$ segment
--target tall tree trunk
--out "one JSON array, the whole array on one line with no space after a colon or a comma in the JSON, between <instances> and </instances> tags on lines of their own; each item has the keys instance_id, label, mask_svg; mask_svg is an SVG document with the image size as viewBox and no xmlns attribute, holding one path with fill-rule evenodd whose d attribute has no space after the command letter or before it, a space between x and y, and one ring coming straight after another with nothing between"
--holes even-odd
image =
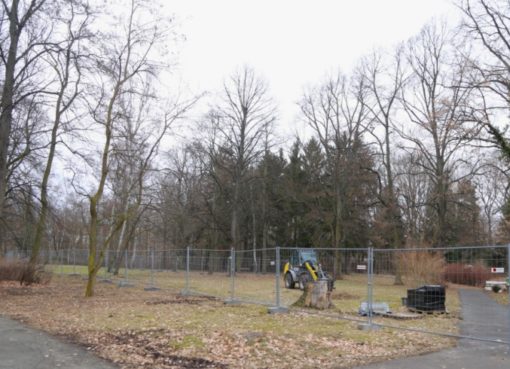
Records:
<instances>
[{"instance_id":1,"label":"tall tree trunk","mask_svg":"<svg viewBox=\"0 0 510 369\"><path fill-rule=\"evenodd\" d=\"M231 230L232 246L236 251L239 250L240 243L239 236L239 197L239 193L240 189L239 188L240 184L237 178L234 185L234 193L232 214L231 225Z\"/></svg>"},{"instance_id":2,"label":"tall tree trunk","mask_svg":"<svg viewBox=\"0 0 510 369\"><path fill-rule=\"evenodd\" d=\"M95 286L98 269L91 268L91 264L90 263L91 259L89 255L89 273L87 282L85 295L86 297L90 297L94 295L94 288Z\"/></svg>"},{"instance_id":3,"label":"tall tree trunk","mask_svg":"<svg viewBox=\"0 0 510 369\"><path fill-rule=\"evenodd\" d=\"M38 258L46 223L48 204L48 184L51 171L57 143L57 135L61 120L61 110L60 112L64 92L67 82L65 82L62 89L59 94L58 97L55 110L55 118L51 133L51 137L48 156L40 188L41 192L41 206L36 227L36 232L31 254L30 263L35 264Z\"/></svg>"},{"instance_id":4,"label":"tall tree trunk","mask_svg":"<svg viewBox=\"0 0 510 369\"><path fill-rule=\"evenodd\" d=\"M262 273L265 274L267 273L267 261L268 233L268 225L266 221L263 226L263 237L262 252L262 256L261 265Z\"/></svg>"},{"instance_id":5,"label":"tall tree trunk","mask_svg":"<svg viewBox=\"0 0 510 369\"><path fill-rule=\"evenodd\" d=\"M118 275L121 263L122 262L123 252L125 248L125 239L126 229L128 225L127 219L122 225L120 233L118 240L115 256L115 260L113 262L113 273L116 277ZM129 208L127 198L125 204L124 209L123 209L126 214Z\"/></svg>"},{"instance_id":6,"label":"tall tree trunk","mask_svg":"<svg viewBox=\"0 0 510 369\"><path fill-rule=\"evenodd\" d=\"M98 223L97 204L97 196L94 196L89 199L90 203L89 205L90 213L89 241L89 245L88 268L88 277L85 295L87 297L92 297L94 293L94 287L96 279L97 273L96 263L97 243L97 237L99 222Z\"/></svg>"},{"instance_id":7,"label":"tall tree trunk","mask_svg":"<svg viewBox=\"0 0 510 369\"><path fill-rule=\"evenodd\" d=\"M15 82L15 68L17 60L18 43L21 30L18 27L19 22L18 17L18 12L19 0L12 0L11 10L8 15L9 23L9 39L10 43L7 58L3 83L2 94L0 102L0 218L2 217L4 202L7 189L7 163L8 149L10 141L10 137L12 126L12 118Z\"/></svg>"},{"instance_id":8,"label":"tall tree trunk","mask_svg":"<svg viewBox=\"0 0 510 369\"><path fill-rule=\"evenodd\" d=\"M335 215L334 238L334 265L333 276L336 280L342 278L342 255L339 249L342 245L341 243L343 235L342 223L343 205L339 172L338 163L337 164L338 158L335 164L335 174L334 178L335 182Z\"/></svg>"},{"instance_id":9,"label":"tall tree trunk","mask_svg":"<svg viewBox=\"0 0 510 369\"><path fill-rule=\"evenodd\" d=\"M261 271L263 274L267 273L267 258L268 236L268 230L267 207L267 201L268 203L267 194L267 178L268 173L267 166L267 162L268 161L264 160L263 175L262 198L262 220L263 224L262 235L262 250ZM266 152L267 154L267 147Z\"/></svg>"},{"instance_id":10,"label":"tall tree trunk","mask_svg":"<svg viewBox=\"0 0 510 369\"><path fill-rule=\"evenodd\" d=\"M99 184L96 193L89 198L90 223L89 232L89 244L88 273L88 280L85 295L87 297L93 297L94 286L98 270L101 264L101 260L97 260L97 237L99 225L98 210L98 203L102 197L109 169L109 160L110 146L112 137L113 111L114 104L120 91L120 84L117 84L113 92L112 97L109 102L105 126L105 141L102 154L100 177ZM107 247L108 243L103 246Z\"/></svg>"},{"instance_id":11,"label":"tall tree trunk","mask_svg":"<svg viewBox=\"0 0 510 369\"><path fill-rule=\"evenodd\" d=\"M257 230L256 221L255 202L253 196L253 188L251 184L250 187L250 198L251 202L252 224L252 244L253 266L253 271L256 273L260 272L259 271L258 267L257 254Z\"/></svg>"}]
</instances>

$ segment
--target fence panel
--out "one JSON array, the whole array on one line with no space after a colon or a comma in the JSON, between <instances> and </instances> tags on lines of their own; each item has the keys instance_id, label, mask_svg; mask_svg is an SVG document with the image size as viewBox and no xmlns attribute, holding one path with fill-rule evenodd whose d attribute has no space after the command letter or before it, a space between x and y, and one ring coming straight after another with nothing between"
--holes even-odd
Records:
<instances>
[{"instance_id":1,"label":"fence panel","mask_svg":"<svg viewBox=\"0 0 510 369\"><path fill-rule=\"evenodd\" d=\"M275 273L276 271L276 249L257 249L251 250L235 251L235 264L234 295L236 300L244 302L255 303L263 305L275 305L276 301L277 285Z\"/></svg>"},{"instance_id":2,"label":"fence panel","mask_svg":"<svg viewBox=\"0 0 510 369\"><path fill-rule=\"evenodd\" d=\"M231 283L230 274L231 252L228 250L189 249L189 258L188 262L189 268L188 272L185 272L185 279L187 283L184 289L188 293L193 293L206 295L226 299L230 296Z\"/></svg>"},{"instance_id":3,"label":"fence panel","mask_svg":"<svg viewBox=\"0 0 510 369\"><path fill-rule=\"evenodd\" d=\"M373 299L374 303L388 303L391 313L383 317L379 316L373 321L377 324L432 333L472 338L481 340L510 342L510 311L506 281L508 270L508 246L492 246L490 247L460 247L392 250L375 250L374 254ZM498 287L485 289L487 283Z\"/></svg>"},{"instance_id":4,"label":"fence panel","mask_svg":"<svg viewBox=\"0 0 510 369\"><path fill-rule=\"evenodd\" d=\"M367 248L333 249L329 248L315 249L313 256L327 275L335 279L335 287L331 294L334 307L326 314L385 327L481 340L510 343L509 262L509 246L484 246L407 249L375 249ZM299 248L281 248L246 250L216 250L187 248L178 250L133 250L122 252L111 250L106 252L102 268L98 275L98 281L111 281L120 286L134 286L149 289L160 289L176 293L180 292L213 296L226 300L259 304L272 307L291 307L304 293L298 288L285 288L285 264L301 265L303 260L295 260ZM41 251L40 260L56 275L75 275L85 277L87 273L88 249L60 249ZM4 256L8 259L27 259L28 254L15 251ZM310 308L309 313L324 313Z\"/></svg>"}]
</instances>

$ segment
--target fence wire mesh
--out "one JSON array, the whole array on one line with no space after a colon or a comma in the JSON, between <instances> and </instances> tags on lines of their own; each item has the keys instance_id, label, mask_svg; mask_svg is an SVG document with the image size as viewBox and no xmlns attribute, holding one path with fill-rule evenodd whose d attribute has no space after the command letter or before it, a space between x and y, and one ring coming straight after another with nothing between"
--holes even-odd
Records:
<instances>
[{"instance_id":1,"label":"fence wire mesh","mask_svg":"<svg viewBox=\"0 0 510 369\"><path fill-rule=\"evenodd\" d=\"M388 316L392 319L384 319L384 314L380 314L373 320L376 324L448 335L455 335L484 340L510 342L510 308L508 304L508 262L508 246L492 246L490 247L466 247L388 250L375 250L374 255L373 301L376 305L383 302L387 303L391 312Z\"/></svg>"},{"instance_id":2,"label":"fence wire mesh","mask_svg":"<svg viewBox=\"0 0 510 369\"><path fill-rule=\"evenodd\" d=\"M189 257L187 270L185 274L185 292L188 293L200 294L217 297L225 299L229 296L230 286L230 282L229 273L231 260L230 259L231 254L230 250L204 250L191 249L187 250Z\"/></svg>"},{"instance_id":3,"label":"fence wire mesh","mask_svg":"<svg viewBox=\"0 0 510 369\"><path fill-rule=\"evenodd\" d=\"M301 272L306 272L298 252L303 249L302 258L313 257L326 276L333 279L335 287L330 295L334 307L327 313L341 318L363 322L369 325L492 341L510 343L509 266L509 246L484 246L476 247L421 248L417 249L374 249L370 248L348 249L314 249L312 254L305 252L313 249L282 248L243 250L180 249L176 250L110 250L105 253L98 281L114 283L121 287L137 286L148 290L160 289L177 293L208 295L230 302L252 303L274 307L292 307L303 294L298 283L289 285L286 280L290 265L301 266ZM88 250L71 248L62 250L44 250L39 259L49 271L58 276L70 275L87 278ZM29 258L28 252L8 252L3 258L10 260ZM309 313L322 313L312 309Z\"/></svg>"}]
</instances>

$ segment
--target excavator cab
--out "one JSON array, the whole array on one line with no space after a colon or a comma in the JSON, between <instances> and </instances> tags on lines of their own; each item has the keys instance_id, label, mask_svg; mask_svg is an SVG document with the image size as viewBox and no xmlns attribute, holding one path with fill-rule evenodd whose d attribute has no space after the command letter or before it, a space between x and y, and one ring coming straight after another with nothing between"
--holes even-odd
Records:
<instances>
[{"instance_id":1,"label":"excavator cab","mask_svg":"<svg viewBox=\"0 0 510 369\"><path fill-rule=\"evenodd\" d=\"M316 250L307 248L308 249L292 249L289 259L284 265L283 275L286 288L291 289L295 288L297 286L303 291L307 283L318 281L319 279L328 281L328 290L332 291L334 287L334 281L326 272L322 270L321 264L318 262Z\"/></svg>"}]
</instances>

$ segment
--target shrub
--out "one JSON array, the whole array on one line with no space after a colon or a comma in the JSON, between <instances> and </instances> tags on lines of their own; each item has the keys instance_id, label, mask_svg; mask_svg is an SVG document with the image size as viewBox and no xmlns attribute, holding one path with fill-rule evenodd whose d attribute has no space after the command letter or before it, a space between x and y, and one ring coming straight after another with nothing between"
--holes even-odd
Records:
<instances>
[{"instance_id":1,"label":"shrub","mask_svg":"<svg viewBox=\"0 0 510 369\"><path fill-rule=\"evenodd\" d=\"M50 275L44 271L44 266L37 264L35 265L31 264L27 261L9 261L0 259L0 281L19 281L21 285L39 284L46 283L50 280Z\"/></svg>"},{"instance_id":2,"label":"shrub","mask_svg":"<svg viewBox=\"0 0 510 369\"><path fill-rule=\"evenodd\" d=\"M443 284L444 268L445 262L443 256L437 253L429 251L407 251L401 253L398 259L400 270L404 278L406 283L411 283L416 285L421 284Z\"/></svg>"},{"instance_id":3,"label":"shrub","mask_svg":"<svg viewBox=\"0 0 510 369\"><path fill-rule=\"evenodd\" d=\"M0 281L18 281L20 278L22 267L22 263L19 261L7 261L0 258Z\"/></svg>"},{"instance_id":4,"label":"shrub","mask_svg":"<svg viewBox=\"0 0 510 369\"><path fill-rule=\"evenodd\" d=\"M444 276L446 281L453 283L474 286L480 287L485 285L485 282L490 279L491 275L487 267L480 263L472 265L470 264L455 263L446 265Z\"/></svg>"},{"instance_id":5,"label":"shrub","mask_svg":"<svg viewBox=\"0 0 510 369\"><path fill-rule=\"evenodd\" d=\"M492 287L492 291L495 293L499 293L502 289L503 288L499 285L495 285Z\"/></svg>"}]
</instances>

